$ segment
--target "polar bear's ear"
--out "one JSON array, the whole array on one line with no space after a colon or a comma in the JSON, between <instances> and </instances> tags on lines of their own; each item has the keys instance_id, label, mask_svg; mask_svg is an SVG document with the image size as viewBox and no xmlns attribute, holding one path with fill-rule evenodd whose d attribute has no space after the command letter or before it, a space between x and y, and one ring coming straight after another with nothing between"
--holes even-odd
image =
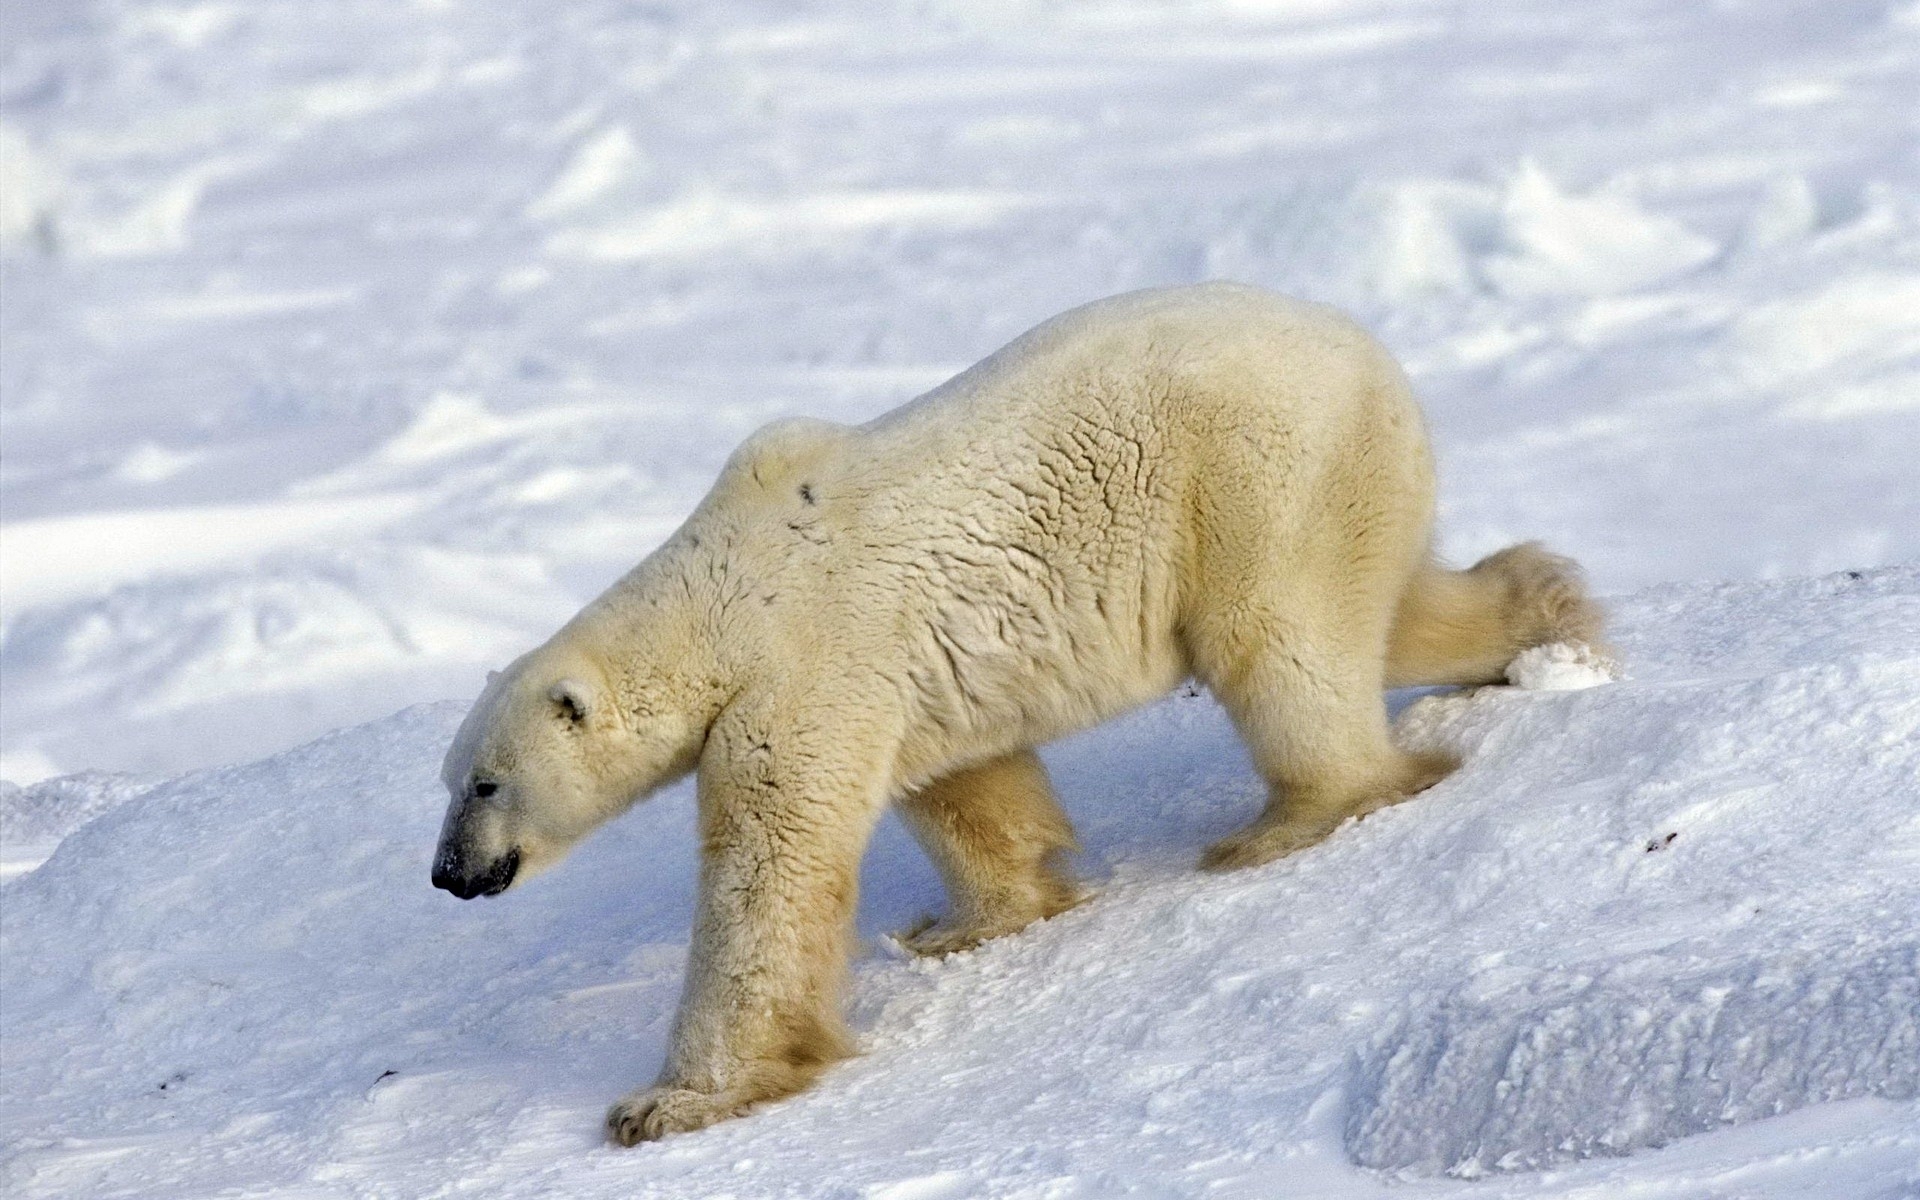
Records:
<instances>
[{"instance_id":1,"label":"polar bear's ear","mask_svg":"<svg viewBox=\"0 0 1920 1200\"><path fill-rule=\"evenodd\" d=\"M592 705L588 688L578 680L565 678L551 685L547 695L555 706L556 714L576 726L584 726L591 713Z\"/></svg>"}]
</instances>

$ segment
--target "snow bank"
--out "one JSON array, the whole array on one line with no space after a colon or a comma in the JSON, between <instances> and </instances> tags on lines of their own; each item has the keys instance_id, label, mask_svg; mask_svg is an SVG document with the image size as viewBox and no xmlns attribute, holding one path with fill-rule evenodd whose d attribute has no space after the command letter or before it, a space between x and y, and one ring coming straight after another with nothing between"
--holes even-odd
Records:
<instances>
[{"instance_id":1,"label":"snow bank","mask_svg":"<svg viewBox=\"0 0 1920 1200\"><path fill-rule=\"evenodd\" d=\"M1920 1094L1920 946L1908 927L1905 941L1887 946L1885 930L1870 931L1872 950L1843 944L1795 957L1757 957L1709 966L1637 963L1598 975L1556 972L1501 987L1478 983L1407 1015L1399 1028L1365 1051L1354 1081L1346 1144L1357 1162L1370 1167L1476 1177L1494 1170L1532 1169L1597 1154L1624 1155L1712 1128L1773 1116L1811 1104L1871 1095L1907 1101Z\"/></svg>"},{"instance_id":2,"label":"snow bank","mask_svg":"<svg viewBox=\"0 0 1920 1200\"><path fill-rule=\"evenodd\" d=\"M1197 849L1256 808L1260 788L1212 701L1184 695L1048 750L1100 893L1083 908L1012 938L937 964L872 953L856 966L852 1005L864 1052L803 1096L714 1130L625 1153L601 1142L603 1105L656 1069L677 995L690 915L694 830L684 787L608 827L560 869L494 901L459 904L425 882L443 799L435 770L461 706L423 706L248 766L185 775L109 807L68 835L45 864L7 884L0 910L0 986L5 992L0 1174L12 1196L283 1194L845 1195L1269 1196L1278 1185L1317 1195L1540 1196L1656 1185L1664 1196L1908 1195L1920 1183L1915 1014L1920 1001L1920 567L1767 584L1658 588L1618 605L1625 678L1575 692L1497 688L1419 698L1398 719L1403 738L1463 749L1459 775L1278 865L1219 878L1191 870ZM868 855L860 928L874 940L940 902L931 871L891 825ZM1493 1173L1468 1193L1444 1174Z\"/></svg>"},{"instance_id":3,"label":"snow bank","mask_svg":"<svg viewBox=\"0 0 1920 1200\"><path fill-rule=\"evenodd\" d=\"M1911 573L1852 574L1782 585L1643 595L1627 611L1636 640L1633 683L1590 695L1589 736L1576 748L1516 710L1496 731L1493 704L1455 697L1421 702L1402 725L1409 735L1511 755L1509 772L1483 785L1512 804L1539 806L1536 779L1546 772L1606 775L1623 759L1637 777L1585 811L1601 829L1642 830L1603 863L1588 847L1542 844L1539 859L1564 859L1560 888L1591 891L1605 919L1566 944L1553 965L1500 962L1439 994L1404 1004L1356 1061L1345 1141L1355 1160L1371 1167L1472 1176L1660 1145L1694 1132L1851 1096L1915 1097L1920 1074L1920 892L1894 879L1920 860L1920 661L1908 647L1920 608ZM1683 603L1700 640L1690 647L1645 628L1649 610L1676 614ZM1695 922L1675 922L1671 889L1677 883L1701 909ZM1528 705L1519 694L1493 703Z\"/></svg>"}]
</instances>

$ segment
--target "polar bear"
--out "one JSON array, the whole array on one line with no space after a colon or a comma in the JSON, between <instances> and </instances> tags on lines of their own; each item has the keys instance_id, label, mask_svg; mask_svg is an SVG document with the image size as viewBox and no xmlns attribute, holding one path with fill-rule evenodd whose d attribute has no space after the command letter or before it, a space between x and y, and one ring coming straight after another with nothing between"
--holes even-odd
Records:
<instances>
[{"instance_id":1,"label":"polar bear","mask_svg":"<svg viewBox=\"0 0 1920 1200\"><path fill-rule=\"evenodd\" d=\"M614 1105L607 1123L623 1145L702 1127L800 1089L852 1047L839 1007L860 856L881 813L892 804L939 869L951 911L906 940L925 954L960 950L1068 909L1080 896L1062 861L1075 839L1033 747L1159 697L1190 676L1208 686L1230 713L1271 793L1263 814L1204 854L1207 868L1253 867L1317 842L1345 821L1429 787L1456 764L1443 753L1407 754L1389 740L1384 687L1495 682L1518 652L1542 643L1594 641L1602 623L1571 562L1522 544L1456 573L1430 557L1435 478L1422 419L1401 372L1377 342L1335 311L1239 285L1213 284L1125 294L1056 316L935 390L859 428L795 419L761 430L738 449L685 525L556 634L490 680L447 752L443 777L451 795L432 880L462 898L496 894L555 862L583 835L664 784L697 769L701 865L697 914L683 995L659 1081Z\"/></svg>"}]
</instances>

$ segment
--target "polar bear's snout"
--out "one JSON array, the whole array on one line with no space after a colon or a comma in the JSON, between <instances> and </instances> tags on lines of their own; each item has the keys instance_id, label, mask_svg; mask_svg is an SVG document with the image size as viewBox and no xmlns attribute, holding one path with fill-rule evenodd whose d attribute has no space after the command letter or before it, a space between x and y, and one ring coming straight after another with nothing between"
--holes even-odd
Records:
<instances>
[{"instance_id":1,"label":"polar bear's snout","mask_svg":"<svg viewBox=\"0 0 1920 1200\"><path fill-rule=\"evenodd\" d=\"M522 863L521 848L511 845L499 850L488 850L485 845L492 840L484 836L486 822L471 799L455 802L449 809L433 863L432 882L435 887L449 892L462 900L501 894L515 881Z\"/></svg>"},{"instance_id":2,"label":"polar bear's snout","mask_svg":"<svg viewBox=\"0 0 1920 1200\"><path fill-rule=\"evenodd\" d=\"M521 861L520 850L513 849L477 870L456 853L449 853L444 847L436 857L432 878L435 887L448 891L463 900L496 895L506 891L517 875Z\"/></svg>"}]
</instances>

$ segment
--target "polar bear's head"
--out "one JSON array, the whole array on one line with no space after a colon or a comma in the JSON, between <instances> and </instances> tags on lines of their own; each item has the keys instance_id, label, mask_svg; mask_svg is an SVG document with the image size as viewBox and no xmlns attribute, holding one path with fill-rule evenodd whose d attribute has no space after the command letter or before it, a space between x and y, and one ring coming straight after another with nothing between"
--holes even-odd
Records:
<instances>
[{"instance_id":1,"label":"polar bear's head","mask_svg":"<svg viewBox=\"0 0 1920 1200\"><path fill-rule=\"evenodd\" d=\"M557 651L550 645L527 655L491 678L459 730L444 761L442 776L451 796L431 874L434 885L463 899L496 894L558 861L582 837L658 787L685 774L697 761L708 721L629 684L617 692L589 657Z\"/></svg>"}]
</instances>

